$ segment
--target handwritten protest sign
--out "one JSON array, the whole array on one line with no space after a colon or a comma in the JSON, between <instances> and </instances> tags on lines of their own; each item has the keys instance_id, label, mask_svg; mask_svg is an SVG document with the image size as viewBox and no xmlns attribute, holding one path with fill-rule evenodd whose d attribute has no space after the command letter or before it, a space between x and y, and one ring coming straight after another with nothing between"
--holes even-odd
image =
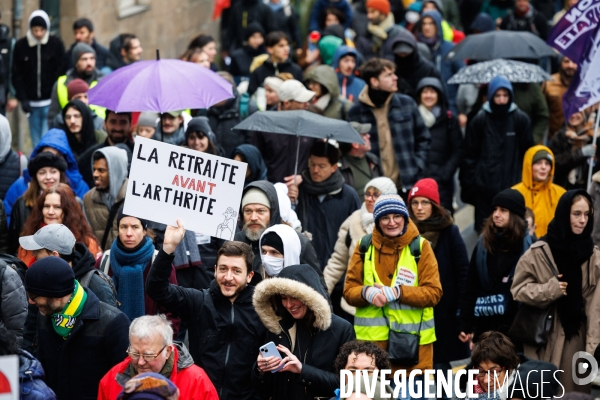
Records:
<instances>
[{"instance_id":1,"label":"handwritten protest sign","mask_svg":"<svg viewBox=\"0 0 600 400\"><path fill-rule=\"evenodd\" d=\"M247 164L197 151L172 145L138 136L136 137L124 208L124 214L175 226L177 217L184 222L186 229L228 240L233 240L246 172Z\"/></svg>"},{"instance_id":2,"label":"handwritten protest sign","mask_svg":"<svg viewBox=\"0 0 600 400\"><path fill-rule=\"evenodd\" d=\"M4 356L0 357L0 400L19 400L19 361L18 356L14 355Z\"/></svg>"}]
</instances>

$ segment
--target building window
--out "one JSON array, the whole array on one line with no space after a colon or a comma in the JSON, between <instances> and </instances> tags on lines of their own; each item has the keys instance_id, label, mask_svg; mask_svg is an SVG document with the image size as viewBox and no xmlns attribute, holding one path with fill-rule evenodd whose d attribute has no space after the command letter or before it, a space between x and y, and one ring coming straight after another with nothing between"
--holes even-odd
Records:
<instances>
[{"instance_id":1,"label":"building window","mask_svg":"<svg viewBox=\"0 0 600 400\"><path fill-rule=\"evenodd\" d=\"M118 8L119 18L124 18L138 14L148 10L150 8L148 0L118 0Z\"/></svg>"}]
</instances>

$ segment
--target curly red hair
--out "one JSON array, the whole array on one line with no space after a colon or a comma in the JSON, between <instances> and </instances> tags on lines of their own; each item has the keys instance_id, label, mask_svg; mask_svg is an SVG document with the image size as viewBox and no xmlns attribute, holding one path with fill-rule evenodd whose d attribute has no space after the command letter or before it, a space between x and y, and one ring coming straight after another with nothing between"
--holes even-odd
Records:
<instances>
[{"instance_id":1,"label":"curly red hair","mask_svg":"<svg viewBox=\"0 0 600 400\"><path fill-rule=\"evenodd\" d=\"M81 242L87 245L89 240L93 240L98 244L98 240L94 234L79 204L73 191L67 184L59 183L43 191L37 199L31 213L27 219L20 236L27 236L32 235L39 230L44 222L44 218L42 212L47 195L52 194L59 194L61 201L61 208L63 213L62 220L62 224L69 228L75 237L77 242Z\"/></svg>"}]
</instances>

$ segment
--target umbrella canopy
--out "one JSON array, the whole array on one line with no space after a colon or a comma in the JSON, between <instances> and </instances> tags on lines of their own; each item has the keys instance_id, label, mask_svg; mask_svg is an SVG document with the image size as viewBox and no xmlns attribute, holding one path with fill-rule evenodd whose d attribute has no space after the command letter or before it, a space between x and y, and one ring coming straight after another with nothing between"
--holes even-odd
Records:
<instances>
[{"instance_id":1,"label":"umbrella canopy","mask_svg":"<svg viewBox=\"0 0 600 400\"><path fill-rule=\"evenodd\" d=\"M464 67L448 80L447 84L487 84L495 77L499 75L503 76L511 82L516 83L541 82L552 79L550 75L537 65L518 61L498 59L479 63L470 66Z\"/></svg>"},{"instance_id":2,"label":"umbrella canopy","mask_svg":"<svg viewBox=\"0 0 600 400\"><path fill-rule=\"evenodd\" d=\"M541 39L537 36L529 32L513 31L493 31L481 34L469 35L452 50L448 54L447 59L453 59L462 60L466 59L483 61L501 58L520 59L539 59L546 56L553 56L558 54Z\"/></svg>"},{"instance_id":3,"label":"umbrella canopy","mask_svg":"<svg viewBox=\"0 0 600 400\"><path fill-rule=\"evenodd\" d=\"M329 118L304 110L296 110L292 111L268 111L256 112L234 127L235 130L246 130L263 132L316 138L321 139L332 139L341 142L364 144L364 141L359 134L348 122L340 120Z\"/></svg>"},{"instance_id":4,"label":"umbrella canopy","mask_svg":"<svg viewBox=\"0 0 600 400\"><path fill-rule=\"evenodd\" d=\"M221 101L233 97L231 84L227 81L212 71L197 64L174 59L161 59L163 60L139 61L118 69L102 79L88 93L90 104L98 105L117 112L153 111L164 112L188 109L207 108Z\"/></svg>"}]
</instances>

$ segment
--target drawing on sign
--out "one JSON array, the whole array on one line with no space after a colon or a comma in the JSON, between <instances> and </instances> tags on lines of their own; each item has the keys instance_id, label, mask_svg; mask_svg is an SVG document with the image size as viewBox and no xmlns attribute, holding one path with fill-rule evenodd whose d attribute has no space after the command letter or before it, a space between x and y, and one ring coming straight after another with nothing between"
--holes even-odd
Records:
<instances>
[{"instance_id":1,"label":"drawing on sign","mask_svg":"<svg viewBox=\"0 0 600 400\"><path fill-rule=\"evenodd\" d=\"M125 214L173 226L177 219L181 219L187 229L199 234L210 235L231 241L234 237L245 178L247 164L225 158L140 137L136 139L124 207Z\"/></svg>"},{"instance_id":2,"label":"drawing on sign","mask_svg":"<svg viewBox=\"0 0 600 400\"><path fill-rule=\"evenodd\" d=\"M235 232L235 218L237 217L237 213L229 206L226 211L223 215L225 216L224 222L218 225L217 230L216 237L223 239L229 240L233 240L233 236Z\"/></svg>"}]
</instances>

